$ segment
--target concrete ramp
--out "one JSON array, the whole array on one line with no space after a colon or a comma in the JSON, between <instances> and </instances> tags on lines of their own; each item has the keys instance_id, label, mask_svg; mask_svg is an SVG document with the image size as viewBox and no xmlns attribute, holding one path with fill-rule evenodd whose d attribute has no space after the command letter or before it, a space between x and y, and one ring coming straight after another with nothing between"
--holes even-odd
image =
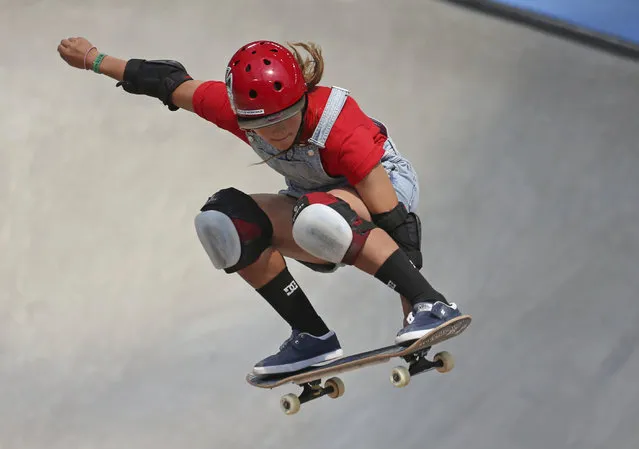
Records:
<instances>
[{"instance_id":1,"label":"concrete ramp","mask_svg":"<svg viewBox=\"0 0 639 449\"><path fill-rule=\"evenodd\" d=\"M632 62L443 3L426 1L230 2L65 2L6 1L0 21L0 78L4 93L0 134L0 449L134 448L139 449L281 448L452 449L636 448L639 440L639 93L639 67ZM186 112L171 113L156 100L125 94L111 79L69 68L55 53L59 40L74 35L86 36L104 52L120 57L173 58L182 61L196 79L221 79L228 58L238 46L253 39L312 40L322 45L327 63L324 84L349 88L367 113L386 122L399 148L419 167L426 276L475 319L467 333L443 346L457 357L452 373L417 376L406 389L394 389L389 382L390 364L345 374L346 395L335 401L323 397L289 418L279 411L279 397L297 387L268 391L251 388L243 378L254 362L274 351L289 332L273 311L242 280L214 270L196 238L192 219L211 192L231 185L249 192L276 192L283 182L265 166L250 167L257 157L237 139ZM350 353L390 342L401 323L400 299L376 280L350 269L322 276L291 261L291 271Z\"/></svg>"}]
</instances>

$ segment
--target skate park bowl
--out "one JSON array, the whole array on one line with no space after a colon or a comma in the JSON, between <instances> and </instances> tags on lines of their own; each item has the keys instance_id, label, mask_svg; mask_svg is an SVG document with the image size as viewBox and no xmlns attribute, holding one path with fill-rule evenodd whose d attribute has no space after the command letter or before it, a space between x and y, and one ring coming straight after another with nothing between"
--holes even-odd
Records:
<instances>
[{"instance_id":1,"label":"skate park bowl","mask_svg":"<svg viewBox=\"0 0 639 449\"><path fill-rule=\"evenodd\" d=\"M4 91L0 140L0 449L223 448L386 449L390 447L457 449L636 449L639 444L639 135L639 67L629 51L616 51L510 18L447 1L332 0L327 2L245 1L187 2L82 2L4 1L0 22L0 78ZM120 58L179 59L195 79L223 79L227 59L244 43L257 39L318 42L326 62L323 84L347 88L366 113L384 122L399 150L414 164L419 174L424 276L474 320L466 332L436 349L451 352L456 362L451 372L416 375L405 388L394 388L388 377L398 360L341 375L346 393L337 399L324 397L303 405L299 413L288 417L278 408L281 395L301 392L295 385L270 391L251 387L244 379L256 361L275 352L290 330L262 298L239 277L215 270L197 239L192 220L211 193L232 186L249 193L277 192L284 184L242 141L186 111L169 112L157 99L127 94L107 77L69 67L55 51L62 38L83 35L103 52ZM347 354L389 344L403 321L398 294L351 266L330 274L315 273L294 261L287 261L292 274L330 328L335 330Z\"/></svg>"}]
</instances>

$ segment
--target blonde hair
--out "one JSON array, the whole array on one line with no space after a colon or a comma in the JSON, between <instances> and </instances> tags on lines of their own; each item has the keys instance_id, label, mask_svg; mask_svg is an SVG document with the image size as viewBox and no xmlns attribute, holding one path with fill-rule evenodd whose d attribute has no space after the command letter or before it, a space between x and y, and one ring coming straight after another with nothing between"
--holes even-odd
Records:
<instances>
[{"instance_id":1,"label":"blonde hair","mask_svg":"<svg viewBox=\"0 0 639 449\"><path fill-rule=\"evenodd\" d=\"M287 43L301 68L304 78L309 90L313 90L319 83L323 75L324 67L324 62L321 47L313 42L287 42ZM297 47L301 48L308 53L309 57L303 58Z\"/></svg>"}]
</instances>

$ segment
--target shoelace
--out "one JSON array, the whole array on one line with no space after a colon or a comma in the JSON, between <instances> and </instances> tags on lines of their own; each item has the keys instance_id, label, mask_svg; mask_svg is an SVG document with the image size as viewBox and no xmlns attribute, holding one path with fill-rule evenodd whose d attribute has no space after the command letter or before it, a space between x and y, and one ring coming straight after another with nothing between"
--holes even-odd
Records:
<instances>
[{"instance_id":1,"label":"shoelace","mask_svg":"<svg viewBox=\"0 0 639 449\"><path fill-rule=\"evenodd\" d=\"M431 310L432 309L432 305L423 303L418 311L419 312L427 312ZM413 310L407 315L406 320L407 324L411 324L414 320L415 319Z\"/></svg>"},{"instance_id":2,"label":"shoelace","mask_svg":"<svg viewBox=\"0 0 639 449\"><path fill-rule=\"evenodd\" d=\"M299 336L299 333L294 331L293 332L281 345L280 344L279 351L281 351L286 348L289 344Z\"/></svg>"}]
</instances>

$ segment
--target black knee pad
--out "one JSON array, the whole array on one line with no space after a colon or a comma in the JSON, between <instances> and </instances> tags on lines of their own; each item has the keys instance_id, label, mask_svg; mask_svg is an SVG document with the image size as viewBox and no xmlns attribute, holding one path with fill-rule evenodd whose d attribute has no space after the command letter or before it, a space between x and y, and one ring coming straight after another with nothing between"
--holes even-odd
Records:
<instances>
[{"instance_id":1,"label":"black knee pad","mask_svg":"<svg viewBox=\"0 0 639 449\"><path fill-rule=\"evenodd\" d=\"M219 191L209 198L200 211L215 210L227 215L231 220L237 231L241 242L241 255L239 261L233 266L223 270L228 273L233 273L246 267L257 261L263 252L272 245L273 228L269 218L252 197L234 188L227 188Z\"/></svg>"}]
</instances>

